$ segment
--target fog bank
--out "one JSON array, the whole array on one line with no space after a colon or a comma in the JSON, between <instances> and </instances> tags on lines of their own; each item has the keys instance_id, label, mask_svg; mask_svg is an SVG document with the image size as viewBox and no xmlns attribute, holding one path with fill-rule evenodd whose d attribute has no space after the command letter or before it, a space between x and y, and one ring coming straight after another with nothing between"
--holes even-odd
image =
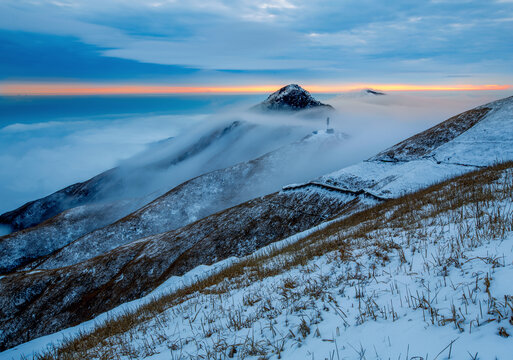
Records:
<instances>
[{"instance_id":1,"label":"fog bank","mask_svg":"<svg viewBox=\"0 0 513 360\"><path fill-rule=\"evenodd\" d=\"M128 174L135 180L123 190L124 194L138 195L159 189L167 189L200 174L251 159L300 139L315 130L325 128L325 117L318 115L289 116L285 114L265 115L248 112L246 103L239 106L235 104L216 114L109 117L100 121L82 117L28 124L19 123L11 124L0 129L0 139L2 146L0 157L0 212L11 210L30 200L41 197L73 183L84 180L115 166L119 166L119 175ZM331 127L350 136L342 148L325 149L322 156L326 163L314 167L314 160L303 162L298 159L319 159L318 155L298 154L297 167L304 170L304 178L315 175L316 171L340 168L362 160L408 137L458 113L493 100L493 93L473 94L407 94L395 93L379 96L357 92L333 96L323 96L322 100L334 106L338 112L330 114ZM240 124L200 151L191 152L201 139L235 123ZM153 163L143 171L139 169Z\"/></svg>"}]
</instances>

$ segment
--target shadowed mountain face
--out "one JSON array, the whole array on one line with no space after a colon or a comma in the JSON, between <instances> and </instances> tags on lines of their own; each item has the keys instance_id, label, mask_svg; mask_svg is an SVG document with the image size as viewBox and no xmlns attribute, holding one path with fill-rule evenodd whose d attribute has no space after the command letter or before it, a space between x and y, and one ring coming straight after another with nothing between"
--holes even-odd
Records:
<instances>
[{"instance_id":1,"label":"shadowed mountain face","mask_svg":"<svg viewBox=\"0 0 513 360\"><path fill-rule=\"evenodd\" d=\"M266 111L270 110L275 111L296 111L315 108L316 109L333 110L332 105L324 104L312 97L310 93L298 85L294 84L290 84L280 89L272 94L264 101L252 108L256 110Z\"/></svg>"},{"instance_id":2,"label":"shadowed mountain face","mask_svg":"<svg viewBox=\"0 0 513 360\"><path fill-rule=\"evenodd\" d=\"M151 202L137 199L119 201L112 204L86 205L68 210L34 227L8 235L0 239L0 274L10 271L21 266L25 269L40 268L48 269L71 265L98 255L142 237L156 234L179 228L197 220L255 197L265 195L278 190L288 183L308 180L310 176L318 176L339 167L336 158L326 158L325 153L329 150L333 152L344 151L349 136L341 133L328 134L323 132L309 135L300 140L263 155L255 159L204 174L183 183ZM118 208L127 208L128 205L143 207L117 221L110 215L119 213ZM297 159L298 152L304 155L301 159Z\"/></svg>"},{"instance_id":3,"label":"shadowed mountain face","mask_svg":"<svg viewBox=\"0 0 513 360\"><path fill-rule=\"evenodd\" d=\"M408 156L402 161L390 162L389 158L381 159L381 155L372 160L348 167L301 186L289 187L281 192L252 200L219 212L177 229L137 239L86 261L62 268L13 273L0 278L0 328L5 329L0 335L0 349L4 349L39 336L79 323L124 302L143 296L173 275L179 275L201 264L211 264L231 256L240 256L248 254L263 246L314 226L330 218L351 214L369 205L426 187L434 183L493 163L497 160L513 160L513 98L508 98L466 112L441 125L407 140L409 150L403 151L402 144L396 152L394 147L382 153ZM431 132L437 141L427 141ZM135 232L139 224L133 224Z\"/></svg>"},{"instance_id":4,"label":"shadowed mountain face","mask_svg":"<svg viewBox=\"0 0 513 360\"><path fill-rule=\"evenodd\" d=\"M155 179L161 178L163 173L176 166L184 164L193 157L203 156L209 152L212 159L221 153L220 146L226 148L229 143L242 143L244 134L254 142L253 148L262 150L244 158L240 157L233 161L206 161L201 171L191 172L189 178L183 178L173 186L206 172L226 167L241 161L248 160L296 140L300 136L304 136L304 132L294 139L290 136L291 130L278 129L274 134L261 132L261 141L254 136L260 126L243 121L237 120L219 125L215 128L209 128L198 134L196 139L190 139L189 144L176 145L174 149L161 156L130 166L113 168L86 181L74 184L43 198L25 204L17 209L0 215L0 224L9 227L13 232L23 230L39 224L66 210L83 205L137 197L144 198L155 192L153 198L170 189L169 182L162 188L156 185L148 189L148 184L155 183ZM289 85L268 96L267 100L253 108L263 110L285 110L294 111L310 109L334 109L329 105L324 104L314 99L308 92L297 85ZM167 147L172 147L174 143L180 143L180 139L167 139L147 149L157 154ZM269 147L266 143L272 144L271 138L281 131L283 142L275 142L275 147ZM118 220L134 209L119 212ZM243 149L233 147L231 153L243 153ZM164 174L169 178L169 174Z\"/></svg>"},{"instance_id":5,"label":"shadowed mountain face","mask_svg":"<svg viewBox=\"0 0 513 360\"><path fill-rule=\"evenodd\" d=\"M249 124L244 124L239 121L234 121L229 125L213 130L202 136L195 142L178 150L170 156L137 166L129 171L118 167L104 172L84 182L71 185L48 196L28 203L15 210L0 215L0 223L10 226L13 231L19 231L36 225L68 209L75 207L100 201L123 198L123 193L128 192L127 186L139 187L145 180L140 178L141 171L149 174L153 171L163 170L180 163L200 153L213 145L218 141L234 133L240 132L241 128L247 127ZM131 211L119 213L123 216ZM164 142L172 142L174 139L169 139ZM137 194L143 196L148 194Z\"/></svg>"}]
</instances>

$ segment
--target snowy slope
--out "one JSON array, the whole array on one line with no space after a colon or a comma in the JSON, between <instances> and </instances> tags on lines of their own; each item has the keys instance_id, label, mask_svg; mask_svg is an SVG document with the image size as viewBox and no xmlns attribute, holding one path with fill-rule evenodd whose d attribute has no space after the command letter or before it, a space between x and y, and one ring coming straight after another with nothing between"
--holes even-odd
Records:
<instances>
[{"instance_id":1,"label":"snowy slope","mask_svg":"<svg viewBox=\"0 0 513 360\"><path fill-rule=\"evenodd\" d=\"M411 192L441 180L500 161L513 160L513 97L503 99L487 104L456 116L436 126L410 138L380 153L367 161L324 176L318 182L355 190L366 190L379 196L392 198L408 192Z\"/></svg>"},{"instance_id":2,"label":"snowy slope","mask_svg":"<svg viewBox=\"0 0 513 360\"><path fill-rule=\"evenodd\" d=\"M26 272L16 272L0 278L0 341L0 348L6 348L87 320L122 303L139 298L158 286L172 275L180 275L202 264L209 264L234 256L245 256L264 246L310 228L326 220L342 213L350 214L361 209L370 203L362 201L356 196L337 194L330 195L312 191L303 191L284 194L275 193L262 198L258 198L215 214L176 230L136 240L96 257L74 265L53 270L37 270Z\"/></svg>"},{"instance_id":3,"label":"snowy slope","mask_svg":"<svg viewBox=\"0 0 513 360\"><path fill-rule=\"evenodd\" d=\"M94 337L81 336L76 329L69 332L84 341L64 342L59 354L91 358L145 359L149 360L214 358L223 359L347 359L509 359L511 355L511 337L513 330L513 288L510 281L513 274L513 163L508 163L432 187L416 195L385 203L296 239L291 246L219 265L225 267L222 277L217 271L209 278L163 298L125 316L126 321L116 325L116 319L101 326ZM50 339L43 339L0 354L0 358L44 351ZM494 222L481 220L493 218Z\"/></svg>"},{"instance_id":4,"label":"snowy slope","mask_svg":"<svg viewBox=\"0 0 513 360\"><path fill-rule=\"evenodd\" d=\"M326 134L324 131L308 136L298 141L255 159L199 176L180 185L140 209L116 222L83 236L46 258L41 262L37 261L29 268L50 269L70 265L96 256L140 238L179 228L219 211L244 202L252 198L276 191L289 182L305 180L314 174L321 174L337 167L338 160L331 157L324 160L326 152L340 152L344 150L348 136L341 133ZM301 153L301 159L296 158Z\"/></svg>"},{"instance_id":5,"label":"snowy slope","mask_svg":"<svg viewBox=\"0 0 513 360\"><path fill-rule=\"evenodd\" d=\"M17 359L24 356L29 359L37 353L45 350L60 342L64 338L74 337L81 333L93 331L96 326L124 313L134 309L150 302L156 298L187 287L198 281L219 273L224 269L235 263L240 261L245 258L232 257L217 262L211 265L200 265L180 276L172 276L155 289L146 295L138 299L121 304L113 309L101 314L93 319L49 335L43 336L0 353L0 359ZM272 244L263 247L251 254L249 257L271 251L284 247L308 236L318 230L325 228L334 221L328 221L326 222Z\"/></svg>"}]
</instances>

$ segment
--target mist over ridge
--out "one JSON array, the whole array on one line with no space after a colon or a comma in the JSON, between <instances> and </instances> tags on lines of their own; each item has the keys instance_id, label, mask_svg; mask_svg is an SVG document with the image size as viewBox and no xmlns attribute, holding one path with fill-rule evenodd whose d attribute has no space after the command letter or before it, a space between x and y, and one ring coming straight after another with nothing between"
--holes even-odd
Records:
<instances>
[{"instance_id":1,"label":"mist over ridge","mask_svg":"<svg viewBox=\"0 0 513 360\"><path fill-rule=\"evenodd\" d=\"M155 156L144 150L148 145L172 137L176 139L184 135L180 142L194 141L195 132L207 131L210 125L240 121L265 124L270 133L261 135L270 141L259 152L250 145L258 140L247 137L248 144L242 145L240 152L248 151L246 157L235 154L225 154L232 164L245 158L261 155L280 145L272 139L277 134L270 130L273 126L295 127L297 132L288 136L287 141L294 141L314 131L325 127L325 119L321 116L310 119L292 117L285 115L261 117L246 110L260 100L264 100L266 95L234 96L229 100L219 96L220 105L200 106L201 113L194 114L197 101L181 115L152 114L152 108L148 108L149 115L145 115L92 117L78 113L76 117L58 118L55 114L47 120L38 123L36 115L31 115L34 120L29 123L16 122L22 115L13 118L14 122L0 128L0 139L4 147L0 159L0 193L2 200L0 211L8 211L32 199L46 195L74 182L82 181L112 167L129 164L125 159L135 156L134 161L145 156ZM359 92L336 95L314 93L315 97L334 106L337 111L330 115L333 127L356 138L353 149L341 157L340 167L363 159L409 135L433 125L451 115L493 99L495 93L423 94L390 93L385 96L364 96ZM217 101L215 96L209 96L208 101L214 105ZM53 107L58 105L58 100L50 99ZM186 179L185 171L176 181ZM216 112L207 114L209 106ZM26 103L27 111L31 111L30 103ZM160 147L161 152L167 147L171 143ZM209 165L205 170L217 168ZM148 146L155 151L155 146Z\"/></svg>"}]
</instances>

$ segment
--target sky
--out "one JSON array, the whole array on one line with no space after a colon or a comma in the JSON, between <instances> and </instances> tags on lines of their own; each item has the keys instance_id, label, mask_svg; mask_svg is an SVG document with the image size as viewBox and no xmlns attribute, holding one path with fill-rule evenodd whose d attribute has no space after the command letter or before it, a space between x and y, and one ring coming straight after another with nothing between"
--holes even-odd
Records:
<instances>
[{"instance_id":1,"label":"sky","mask_svg":"<svg viewBox=\"0 0 513 360\"><path fill-rule=\"evenodd\" d=\"M237 0L1 0L0 8L0 94L37 93L38 86L57 94L72 89L89 89L89 93L120 91L120 88L133 88L135 93L144 93L147 88L168 87L169 92L264 92L287 83L299 83L317 92L340 91L360 87L383 88L390 91L391 87L412 86L422 89L453 89L472 86L482 90L482 85L493 85L503 89L513 84L513 0L473 1L469 0L393 1L349 0L265 0L259 1Z\"/></svg>"}]
</instances>

